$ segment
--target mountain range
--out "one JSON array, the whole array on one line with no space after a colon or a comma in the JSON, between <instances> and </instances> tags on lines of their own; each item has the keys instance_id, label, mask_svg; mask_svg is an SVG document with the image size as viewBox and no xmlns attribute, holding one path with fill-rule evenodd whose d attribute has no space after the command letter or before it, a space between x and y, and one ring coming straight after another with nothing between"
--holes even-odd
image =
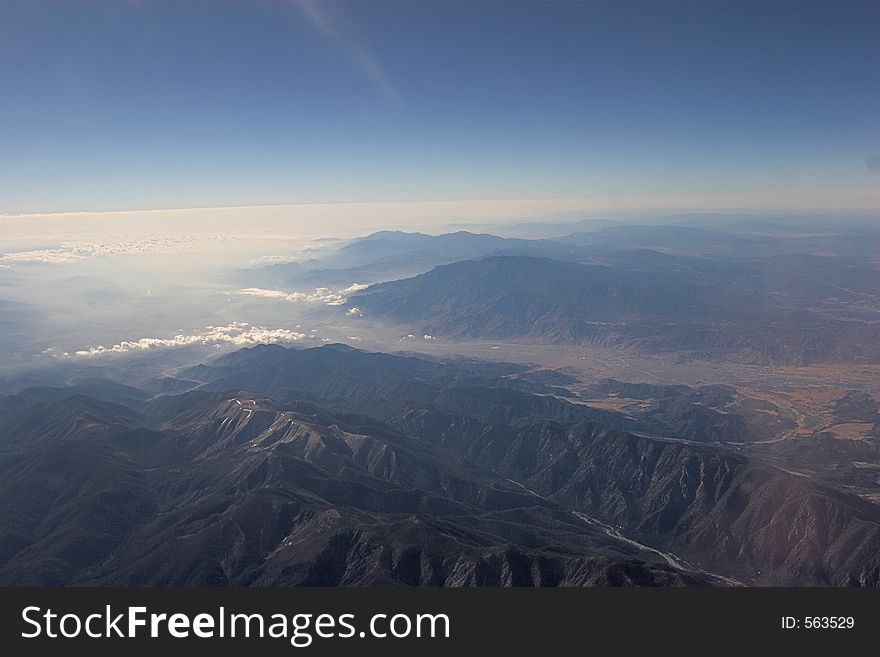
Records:
<instances>
[{"instance_id":1,"label":"mountain range","mask_svg":"<svg viewBox=\"0 0 880 657\"><path fill-rule=\"evenodd\" d=\"M528 371L516 365L369 353L337 344L308 350L266 346L242 350L178 372L182 393L131 395L121 404L117 384L106 386L117 401L103 400L97 381L88 394L63 388L31 389L0 399L0 583L7 585L685 585L877 585L880 581L880 506L750 457L731 445L663 437L628 428L623 414L587 408L554 393L566 383L565 373Z\"/></svg>"},{"instance_id":2,"label":"mountain range","mask_svg":"<svg viewBox=\"0 0 880 657\"><path fill-rule=\"evenodd\" d=\"M867 265L844 263L828 257L796 255L746 262L718 261L630 251L628 261L605 266L526 256L495 256L439 266L423 274L406 279L376 284L350 298L350 303L369 316L399 324L420 334L470 340L529 340L559 344L594 344L627 348L648 353L675 354L687 358L726 359L752 363L803 364L822 362L880 362L880 328L877 271Z\"/></svg>"}]
</instances>

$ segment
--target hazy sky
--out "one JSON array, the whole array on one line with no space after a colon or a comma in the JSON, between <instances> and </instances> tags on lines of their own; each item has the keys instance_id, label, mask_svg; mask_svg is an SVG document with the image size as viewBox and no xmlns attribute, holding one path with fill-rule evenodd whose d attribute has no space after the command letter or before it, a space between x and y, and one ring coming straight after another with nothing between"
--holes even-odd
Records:
<instances>
[{"instance_id":1,"label":"hazy sky","mask_svg":"<svg viewBox=\"0 0 880 657\"><path fill-rule=\"evenodd\" d=\"M368 201L610 197L630 206L684 203L699 206L878 207L880 158L880 7L877 3L538 3L298 3L2 2L0 10L0 213L24 213Z\"/></svg>"}]
</instances>

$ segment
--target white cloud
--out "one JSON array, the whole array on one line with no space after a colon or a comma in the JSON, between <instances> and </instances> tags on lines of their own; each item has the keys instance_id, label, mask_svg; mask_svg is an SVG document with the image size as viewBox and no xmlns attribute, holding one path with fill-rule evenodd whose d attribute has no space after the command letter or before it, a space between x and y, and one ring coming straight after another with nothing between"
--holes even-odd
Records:
<instances>
[{"instance_id":1,"label":"white cloud","mask_svg":"<svg viewBox=\"0 0 880 657\"><path fill-rule=\"evenodd\" d=\"M30 262L56 264L57 263L68 263L78 261L84 257L65 249L44 249L42 250L22 251L3 254L0 259L9 262Z\"/></svg>"},{"instance_id":2,"label":"white cloud","mask_svg":"<svg viewBox=\"0 0 880 657\"><path fill-rule=\"evenodd\" d=\"M188 334L178 334L171 338L143 338L131 341L123 341L109 347L99 346L77 351L73 355L84 357L140 351L158 347L178 347L194 345L217 346L228 344L235 346L248 346L256 344L294 342L310 336L286 329L258 327L254 327L244 322L234 322L226 326L210 326L201 331Z\"/></svg>"},{"instance_id":3,"label":"white cloud","mask_svg":"<svg viewBox=\"0 0 880 657\"><path fill-rule=\"evenodd\" d=\"M347 302L348 296L356 292L364 289L369 286L359 284L354 284L347 288L335 290L324 287L316 288L313 293L295 292L288 292L258 288L245 288L240 290L239 294L250 296L283 300L293 302L317 303L326 305L337 306L342 305Z\"/></svg>"},{"instance_id":4,"label":"white cloud","mask_svg":"<svg viewBox=\"0 0 880 657\"><path fill-rule=\"evenodd\" d=\"M77 254L88 257L107 255L126 255L171 252L191 247L197 241L195 237L187 235L179 236L149 236L130 239L122 239L114 241L90 241L68 242L62 244L62 248L69 249Z\"/></svg>"},{"instance_id":5,"label":"white cloud","mask_svg":"<svg viewBox=\"0 0 880 657\"><path fill-rule=\"evenodd\" d=\"M346 313L347 316L354 316L361 317L362 315L362 311L357 307L351 307Z\"/></svg>"},{"instance_id":6,"label":"white cloud","mask_svg":"<svg viewBox=\"0 0 880 657\"><path fill-rule=\"evenodd\" d=\"M291 300L290 295L281 291L272 290L257 288L246 288L239 291L241 295L255 296L267 298L278 298Z\"/></svg>"},{"instance_id":7,"label":"white cloud","mask_svg":"<svg viewBox=\"0 0 880 657\"><path fill-rule=\"evenodd\" d=\"M299 256L295 255L263 255L258 258L256 262L263 264L267 263L274 264L288 263L295 262Z\"/></svg>"},{"instance_id":8,"label":"white cloud","mask_svg":"<svg viewBox=\"0 0 880 657\"><path fill-rule=\"evenodd\" d=\"M83 259L104 256L165 253L191 247L196 241L195 237L183 235L167 237L151 236L132 238L124 238L113 241L85 241L63 242L59 247L27 251L9 252L0 255L0 260L8 262L24 262L54 264L65 264L79 261ZM218 239L214 235L211 239Z\"/></svg>"},{"instance_id":9,"label":"white cloud","mask_svg":"<svg viewBox=\"0 0 880 657\"><path fill-rule=\"evenodd\" d=\"M397 342L404 342L416 340L418 339L416 335L412 334L408 334L404 336L399 338ZM426 334L421 338L426 341L432 341L437 339L434 336Z\"/></svg>"}]
</instances>

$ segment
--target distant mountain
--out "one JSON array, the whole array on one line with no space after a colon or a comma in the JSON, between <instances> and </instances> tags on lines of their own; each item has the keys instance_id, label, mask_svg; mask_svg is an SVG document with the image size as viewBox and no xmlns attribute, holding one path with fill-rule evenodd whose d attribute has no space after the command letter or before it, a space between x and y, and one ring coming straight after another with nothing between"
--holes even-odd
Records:
<instances>
[{"instance_id":1,"label":"distant mountain","mask_svg":"<svg viewBox=\"0 0 880 657\"><path fill-rule=\"evenodd\" d=\"M354 240L315 259L307 261L268 265L258 269L239 272L237 276L254 284L305 285L344 285L354 282L369 283L422 273L438 265L491 255L535 255L578 260L584 257L585 251L580 245L540 239L518 239L461 231L434 236L416 232L381 231Z\"/></svg>"},{"instance_id":2,"label":"distant mountain","mask_svg":"<svg viewBox=\"0 0 880 657\"><path fill-rule=\"evenodd\" d=\"M499 256L438 267L427 273L407 280L378 284L355 296L352 302L371 311L403 322L428 321L433 333L461 337L504 337L534 334L543 336L578 327L571 325L579 321L615 321L638 315L672 316L681 312L691 314L706 304L710 290L698 284L686 289L679 289L680 277L667 275L658 279L657 275L625 275L615 269L539 258Z\"/></svg>"},{"instance_id":3,"label":"distant mountain","mask_svg":"<svg viewBox=\"0 0 880 657\"><path fill-rule=\"evenodd\" d=\"M722 358L762 363L803 363L864 360L880 363L880 323L872 315L880 306L877 271L866 266L850 266L819 256L793 255L787 268L773 259L743 262L652 258L654 265L648 268L638 263L601 266L522 256L498 256L443 265L416 277L374 285L352 297L351 303L370 315L413 327L420 333L462 339L525 339L574 344L591 343L628 347L651 353L675 353L690 358Z\"/></svg>"},{"instance_id":4,"label":"distant mountain","mask_svg":"<svg viewBox=\"0 0 880 657\"><path fill-rule=\"evenodd\" d=\"M743 259L758 257L780 256L797 253L831 255L862 263L876 262L876 255L880 249L880 231L876 217L854 217L850 220L806 217L768 218L742 217L722 215L693 215L666 218L663 223L642 223L630 222L598 228L588 224L582 228L572 228L569 234L553 238L560 242L590 247L616 248L629 250L646 248L681 255Z\"/></svg>"},{"instance_id":5,"label":"distant mountain","mask_svg":"<svg viewBox=\"0 0 880 657\"><path fill-rule=\"evenodd\" d=\"M756 221L754 217L697 215L668 218L669 223L612 222L592 220L564 224L522 224L524 237L508 237L462 230L438 235L386 230L311 252L308 259L236 271L229 281L244 285L294 287L347 286L353 283L377 283L420 274L440 265L495 256L526 256L626 268L689 271L696 276L737 269L742 282L748 283L748 267L756 267L762 275L804 279L801 267L811 263L840 275L861 280L860 289L873 282L872 294L877 295L877 254L880 249L880 232L869 217L836 226L820 219L798 218ZM821 280L817 272L807 272L809 280ZM844 285L838 285L839 292L854 289Z\"/></svg>"},{"instance_id":6,"label":"distant mountain","mask_svg":"<svg viewBox=\"0 0 880 657\"><path fill-rule=\"evenodd\" d=\"M504 223L479 224L475 223L460 223L450 224L450 227L468 230L486 230L525 239L553 239L566 236L575 232L584 232L619 225L619 221L597 218L583 218L583 212L564 212L532 221L519 221Z\"/></svg>"},{"instance_id":7,"label":"distant mountain","mask_svg":"<svg viewBox=\"0 0 880 657\"><path fill-rule=\"evenodd\" d=\"M741 235L690 226L628 224L581 232L575 232L563 238L564 241L588 245L600 244L630 249L639 248L662 249L680 253L703 254L714 252L727 253L748 253L757 248L770 248L780 240L763 236Z\"/></svg>"},{"instance_id":8,"label":"distant mountain","mask_svg":"<svg viewBox=\"0 0 880 657\"><path fill-rule=\"evenodd\" d=\"M337 258L349 264L356 264L406 252L416 252L433 253L439 257L450 257L457 260L475 257L504 246L508 242L518 243L522 240L510 240L490 234L480 234L462 231L434 236L416 232L392 231L387 230L373 233L365 237L356 239L336 251Z\"/></svg>"}]
</instances>

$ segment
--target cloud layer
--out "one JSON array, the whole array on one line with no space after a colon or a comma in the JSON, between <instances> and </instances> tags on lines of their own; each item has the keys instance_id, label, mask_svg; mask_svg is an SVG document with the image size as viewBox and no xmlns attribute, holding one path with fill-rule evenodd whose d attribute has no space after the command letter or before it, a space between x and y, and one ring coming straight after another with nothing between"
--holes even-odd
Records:
<instances>
[{"instance_id":1,"label":"cloud layer","mask_svg":"<svg viewBox=\"0 0 880 657\"><path fill-rule=\"evenodd\" d=\"M54 264L76 262L84 257L71 251L62 248L60 249L47 249L6 253L0 256L0 260L9 263L39 263Z\"/></svg>"},{"instance_id":2,"label":"cloud layer","mask_svg":"<svg viewBox=\"0 0 880 657\"><path fill-rule=\"evenodd\" d=\"M62 264L75 262L87 258L103 256L167 253L190 247L197 241L193 236L151 237L124 239L112 241L84 241L64 242L59 247L26 251L9 252L0 254L0 261L15 263L31 263Z\"/></svg>"},{"instance_id":3,"label":"cloud layer","mask_svg":"<svg viewBox=\"0 0 880 657\"><path fill-rule=\"evenodd\" d=\"M360 284L354 284L345 289L333 290L324 287L316 288L314 293L288 292L258 288L245 288L239 291L239 294L264 298L279 299L291 302L298 302L315 303L333 306L344 305L350 295L364 289L369 286Z\"/></svg>"},{"instance_id":4,"label":"cloud layer","mask_svg":"<svg viewBox=\"0 0 880 657\"><path fill-rule=\"evenodd\" d=\"M178 334L171 338L143 338L132 341L123 341L109 347L101 345L74 352L74 356L85 357L141 351L157 347L179 347L195 345L209 346L227 344L235 346L249 346L257 344L292 342L314 336L286 329L258 327L251 326L245 322L234 322L225 326L208 326L202 331L197 331L190 334Z\"/></svg>"}]
</instances>

